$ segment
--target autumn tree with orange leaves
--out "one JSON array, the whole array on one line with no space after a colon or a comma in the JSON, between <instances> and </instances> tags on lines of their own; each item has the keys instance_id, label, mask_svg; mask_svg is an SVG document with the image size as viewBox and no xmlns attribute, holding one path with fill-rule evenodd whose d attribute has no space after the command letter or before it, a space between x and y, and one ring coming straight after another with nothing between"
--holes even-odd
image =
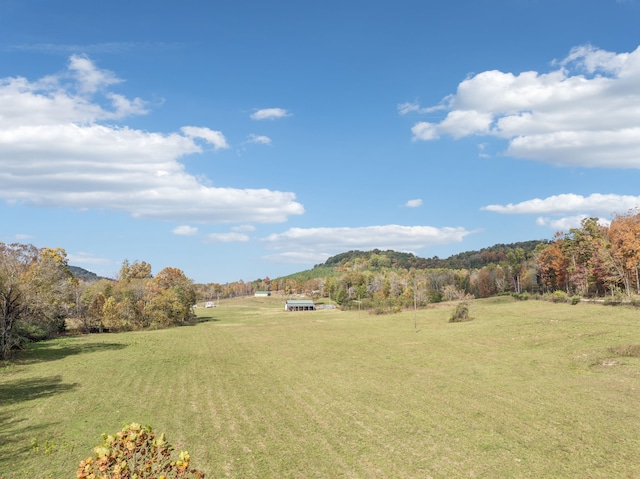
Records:
<instances>
[{"instance_id":1,"label":"autumn tree with orange leaves","mask_svg":"<svg viewBox=\"0 0 640 479\"><path fill-rule=\"evenodd\" d=\"M599 223L597 218L588 218L582 221L580 228L573 228L567 233L560 233L556 235L553 242L539 251L536 261L541 282L547 291L561 290L571 294L590 296L623 292L629 297L634 293L640 294L640 210L632 210L622 215L616 215L608 226Z\"/></svg>"}]
</instances>

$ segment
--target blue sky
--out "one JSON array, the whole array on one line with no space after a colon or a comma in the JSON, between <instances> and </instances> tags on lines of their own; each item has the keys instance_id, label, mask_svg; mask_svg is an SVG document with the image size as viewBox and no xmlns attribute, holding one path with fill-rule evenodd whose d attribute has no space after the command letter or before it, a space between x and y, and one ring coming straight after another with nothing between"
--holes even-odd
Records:
<instances>
[{"instance_id":1,"label":"blue sky","mask_svg":"<svg viewBox=\"0 0 640 479\"><path fill-rule=\"evenodd\" d=\"M125 259L149 262L155 273L167 266L179 267L196 282L225 282L281 276L309 268L336 254L351 250L390 249L440 257L501 243L552 238L555 231L566 231L588 215L606 220L640 205L640 2L631 0L276 1L116 1L107 2L0 0L0 241L66 248L70 263L112 277Z\"/></svg>"}]
</instances>

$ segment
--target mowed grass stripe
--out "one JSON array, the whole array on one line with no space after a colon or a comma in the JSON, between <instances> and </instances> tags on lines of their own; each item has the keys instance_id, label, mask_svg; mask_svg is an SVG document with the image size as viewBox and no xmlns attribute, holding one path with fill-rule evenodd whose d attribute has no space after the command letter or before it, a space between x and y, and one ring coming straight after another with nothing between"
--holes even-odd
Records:
<instances>
[{"instance_id":1,"label":"mowed grass stripe","mask_svg":"<svg viewBox=\"0 0 640 479\"><path fill-rule=\"evenodd\" d=\"M139 421L165 432L178 449L189 449L196 464L212 477L366 478L535 477L640 477L640 462L635 456L640 445L638 396L640 359L615 356L608 348L640 343L636 310L588 305L558 305L501 298L471 303L471 323L448 324L452 306L417 312L419 333L413 331L414 312L378 317L356 312L320 311L309 313L284 313L276 300L236 300L204 313L213 320L193 326L159 331L67 338L37 346L19 361L0 372L0 478L72 477L78 461L100 441L100 432L115 432L124 422ZM32 438L56 442L51 451L29 446Z\"/></svg>"},{"instance_id":2,"label":"mowed grass stripe","mask_svg":"<svg viewBox=\"0 0 640 479\"><path fill-rule=\"evenodd\" d=\"M281 379L278 372L283 354L277 342L257 341L264 346L254 343L244 345L242 339L249 334L238 329L229 330L225 328L225 334L234 335L239 334L235 347L236 368L230 373L232 379L226 384L218 384L219 389L228 393L230 401L220 398L219 402L226 402L224 409L228 414L228 422L229 436L233 437L238 443L221 467L226 470L235 471L240 478L247 474L270 474L288 467L292 474L297 468L302 468L299 474L308 474L305 464L309 440L313 440L315 425L298 406L300 401L296 391L295 380L289 377L285 380ZM320 448L320 441L313 441L316 453L328 458L332 451ZM334 458L337 465L341 464L339 453Z\"/></svg>"}]
</instances>

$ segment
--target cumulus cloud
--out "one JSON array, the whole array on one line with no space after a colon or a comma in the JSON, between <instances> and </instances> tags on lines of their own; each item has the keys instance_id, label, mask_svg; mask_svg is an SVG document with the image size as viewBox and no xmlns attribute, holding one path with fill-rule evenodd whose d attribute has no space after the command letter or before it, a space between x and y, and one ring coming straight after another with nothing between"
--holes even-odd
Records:
<instances>
[{"instance_id":1,"label":"cumulus cloud","mask_svg":"<svg viewBox=\"0 0 640 479\"><path fill-rule=\"evenodd\" d=\"M411 199L404 204L404 206L410 208L414 208L419 207L423 205L423 200L421 199Z\"/></svg>"},{"instance_id":2,"label":"cumulus cloud","mask_svg":"<svg viewBox=\"0 0 640 479\"><path fill-rule=\"evenodd\" d=\"M70 73L77 81L78 90L83 93L93 93L108 86L122 82L114 73L107 70L103 70L96 68L92 61L88 57L80 55L72 55L69 60L68 69Z\"/></svg>"},{"instance_id":3,"label":"cumulus cloud","mask_svg":"<svg viewBox=\"0 0 640 479\"><path fill-rule=\"evenodd\" d=\"M240 225L232 227L231 226L231 230L235 232L252 232L256 230L256 228L252 225Z\"/></svg>"},{"instance_id":4,"label":"cumulus cloud","mask_svg":"<svg viewBox=\"0 0 640 479\"><path fill-rule=\"evenodd\" d=\"M308 251L303 252L285 252L263 256L263 259L269 262L281 264L317 264L325 262L333 253L319 253Z\"/></svg>"},{"instance_id":5,"label":"cumulus cloud","mask_svg":"<svg viewBox=\"0 0 640 479\"><path fill-rule=\"evenodd\" d=\"M192 236L197 234L198 230L198 228L187 225L182 225L173 229L172 231L175 235L184 236Z\"/></svg>"},{"instance_id":6,"label":"cumulus cloud","mask_svg":"<svg viewBox=\"0 0 640 479\"><path fill-rule=\"evenodd\" d=\"M413 140L433 141L445 135L455 138L478 135L495 137L507 141L506 154L513 157L532 159L563 166L627 168L640 168L640 47L629 53L613 53L586 45L573 48L565 59L552 63L555 69L546 73L531 71L516 74L494 70L482 72L466 79L459 84L455 94L445 98L436 108L446 107L448 113L441 122L420 121L412 127ZM400 113L428 111L416 104L409 103L399 106Z\"/></svg>"},{"instance_id":7,"label":"cumulus cloud","mask_svg":"<svg viewBox=\"0 0 640 479\"><path fill-rule=\"evenodd\" d=\"M568 231L573 228L579 228L583 220L590 216L581 213L580 215L570 216L556 219L547 217L539 217L535 220L537 225L548 227L554 231ZM600 218L597 221L602 224L607 224L607 221Z\"/></svg>"},{"instance_id":8,"label":"cumulus cloud","mask_svg":"<svg viewBox=\"0 0 640 479\"><path fill-rule=\"evenodd\" d=\"M266 136L262 135L249 134L247 142L250 143L260 144L267 145L271 145L272 143L272 139Z\"/></svg>"},{"instance_id":9,"label":"cumulus cloud","mask_svg":"<svg viewBox=\"0 0 640 479\"><path fill-rule=\"evenodd\" d=\"M251 114L250 118L254 120L264 120L277 119L287 117L293 115L285 109L279 108L267 108L265 109L260 109Z\"/></svg>"},{"instance_id":10,"label":"cumulus cloud","mask_svg":"<svg viewBox=\"0 0 640 479\"><path fill-rule=\"evenodd\" d=\"M420 249L430 245L460 242L471 232L461 227L447 227L439 228L428 226L417 226L383 225L383 226L323 228L292 228L282 233L270 235L262 239L270 250L287 250L269 257L270 258L288 258L289 263L295 258L304 258L313 257L318 260L322 261L333 254L348 250L358 249L367 250L378 248L383 250L390 249L404 251Z\"/></svg>"},{"instance_id":11,"label":"cumulus cloud","mask_svg":"<svg viewBox=\"0 0 640 479\"><path fill-rule=\"evenodd\" d=\"M181 127L181 131L189 138L196 138L204 140L214 146L214 149L229 148L229 146L223 134L219 131L214 131L204 127L184 126L186 127Z\"/></svg>"},{"instance_id":12,"label":"cumulus cloud","mask_svg":"<svg viewBox=\"0 0 640 479\"><path fill-rule=\"evenodd\" d=\"M404 102L406 103L399 104L397 105L398 113L401 115L405 115L412 112L422 112L423 110L417 102Z\"/></svg>"},{"instance_id":13,"label":"cumulus cloud","mask_svg":"<svg viewBox=\"0 0 640 479\"><path fill-rule=\"evenodd\" d=\"M129 99L108 90L122 81L113 73L99 68L86 56L72 56L65 72L32 81L20 77L0 78L0 200L43 207L94 208L125 212L135 217L141 217L209 223L265 222L285 222L290 215L302 214L304 210L293 193L259 189L239 189L228 187L211 187L208 180L188 174L180 160L183 156L203 152L203 143L212 145L214 150L229 147L221 132L198 126L186 126L174 133L157 133L104 123L132 115L147 114L146 103L139 98Z\"/></svg>"},{"instance_id":14,"label":"cumulus cloud","mask_svg":"<svg viewBox=\"0 0 640 479\"><path fill-rule=\"evenodd\" d=\"M231 232L227 233L212 233L206 236L212 242L224 243L237 242L246 242L250 239L248 235L242 233L236 232Z\"/></svg>"},{"instance_id":15,"label":"cumulus cloud","mask_svg":"<svg viewBox=\"0 0 640 479\"><path fill-rule=\"evenodd\" d=\"M551 196L543 199L537 198L514 204L510 203L506 205L489 205L480 209L504 214L540 214L545 215L554 214L558 215L582 212L586 214L603 215L610 215L614 213L622 213L640 206L640 196L609 194L600 194L596 193L588 196L573 194L563 194Z\"/></svg>"},{"instance_id":16,"label":"cumulus cloud","mask_svg":"<svg viewBox=\"0 0 640 479\"><path fill-rule=\"evenodd\" d=\"M101 257L97 256L91 253L85 252L79 252L75 253L69 253L67 256L69 263L74 265L81 264L99 265L104 264L111 264L111 260Z\"/></svg>"},{"instance_id":17,"label":"cumulus cloud","mask_svg":"<svg viewBox=\"0 0 640 479\"><path fill-rule=\"evenodd\" d=\"M435 106L431 107L422 107L418 101L411 102L407 102L397 105L397 110L400 115L406 115L412 113L420 113L418 114L430 113L447 109L447 104L451 97L445 97L441 103Z\"/></svg>"},{"instance_id":18,"label":"cumulus cloud","mask_svg":"<svg viewBox=\"0 0 640 479\"><path fill-rule=\"evenodd\" d=\"M540 215L536 220L536 224L551 228L555 231L566 231L572 228L579 227L583 219L593 217L598 218L601 225L610 223L609 219L615 214L623 214L630 210L640 207L640 196L609 194L593 194L586 197L574 194L560 194L541 199L537 198L515 204L511 203L506 205L488 205L480 209L503 214Z\"/></svg>"}]
</instances>

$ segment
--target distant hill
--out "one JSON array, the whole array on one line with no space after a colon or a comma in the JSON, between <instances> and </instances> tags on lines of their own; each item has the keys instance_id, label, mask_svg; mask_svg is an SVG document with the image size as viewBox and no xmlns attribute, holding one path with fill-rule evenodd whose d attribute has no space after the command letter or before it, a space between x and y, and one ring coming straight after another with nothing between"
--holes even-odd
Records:
<instances>
[{"instance_id":1,"label":"distant hill","mask_svg":"<svg viewBox=\"0 0 640 479\"><path fill-rule=\"evenodd\" d=\"M539 244L548 244L549 240L530 240L532 241L519 242L508 244L499 244L479 250L463 252L449 257L445 259L441 259L436 256L431 258L421 258L411 253L399 252L391 250L384 251L377 249L366 251L353 250L330 257L322 264L315 265L313 269L293 274L285 277L306 280L321 277L328 277L336 275L339 271L352 268L375 270L384 268L401 269L408 270L412 268L419 269L478 269L491 264L499 264L507 260L507 253L521 247L528 259Z\"/></svg>"},{"instance_id":2,"label":"distant hill","mask_svg":"<svg viewBox=\"0 0 640 479\"><path fill-rule=\"evenodd\" d=\"M537 246L541 244L549 244L549 240L530 240L532 241L519 242L508 244L497 244L493 246L476 251L463 252L449 257L445 259L441 259L434 257L426 260L426 268L470 269L478 269L491 264L499 264L506 261L508 253L520 247L524 251L527 258L531 255Z\"/></svg>"},{"instance_id":3,"label":"distant hill","mask_svg":"<svg viewBox=\"0 0 640 479\"><path fill-rule=\"evenodd\" d=\"M539 244L548 244L549 240L530 240L532 241L519 242L508 244L499 244L476 251L468 251L453 255L445 259L441 259L436 256L431 258L422 258L410 253L398 252L391 250L384 251L376 249L366 252L354 250L331 257L322 265L318 265L314 267L327 266L335 267L356 261L372 262L374 267L385 265L394 268L409 269L414 268L418 269L437 268L460 269L478 269L491 264L497 264L506 261L508 253L518 248L523 249L527 258Z\"/></svg>"},{"instance_id":4,"label":"distant hill","mask_svg":"<svg viewBox=\"0 0 640 479\"><path fill-rule=\"evenodd\" d=\"M102 279L109 279L96 275L96 274L85 269L80 267L74 266L67 266L75 278L79 279L86 282L93 282L98 281Z\"/></svg>"}]
</instances>

